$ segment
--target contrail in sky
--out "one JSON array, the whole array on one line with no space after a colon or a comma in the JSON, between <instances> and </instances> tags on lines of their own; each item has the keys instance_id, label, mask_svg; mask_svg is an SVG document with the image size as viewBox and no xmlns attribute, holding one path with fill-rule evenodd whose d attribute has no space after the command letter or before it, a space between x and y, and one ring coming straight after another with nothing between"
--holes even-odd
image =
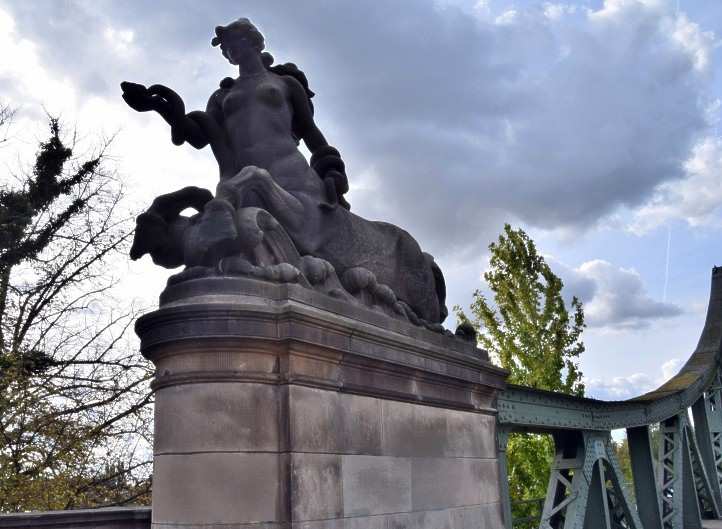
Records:
<instances>
[{"instance_id":1,"label":"contrail in sky","mask_svg":"<svg viewBox=\"0 0 722 529\"><path fill-rule=\"evenodd\" d=\"M671 225L668 225L667 250L666 248L666 260L665 275L663 293L663 297L662 301L666 303L667 295L668 281L669 277L670 261L671 234Z\"/></svg>"}]
</instances>

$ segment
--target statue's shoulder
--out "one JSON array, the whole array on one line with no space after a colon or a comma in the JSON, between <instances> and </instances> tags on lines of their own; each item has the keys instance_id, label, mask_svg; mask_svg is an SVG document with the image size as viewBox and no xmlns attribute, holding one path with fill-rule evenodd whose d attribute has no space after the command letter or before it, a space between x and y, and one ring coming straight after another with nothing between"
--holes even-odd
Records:
<instances>
[{"instance_id":1,"label":"statue's shoulder","mask_svg":"<svg viewBox=\"0 0 722 529\"><path fill-rule=\"evenodd\" d=\"M236 80L230 77L226 77L221 80L219 84L219 89L215 91L217 92L223 90L228 90L232 88Z\"/></svg>"},{"instance_id":2,"label":"statue's shoulder","mask_svg":"<svg viewBox=\"0 0 722 529\"><path fill-rule=\"evenodd\" d=\"M220 107L223 101L228 93L235 83L234 79L230 77L226 77L220 81L219 86L210 96L207 105L207 109L211 109L214 107Z\"/></svg>"},{"instance_id":3,"label":"statue's shoulder","mask_svg":"<svg viewBox=\"0 0 722 529\"><path fill-rule=\"evenodd\" d=\"M304 91L309 100L315 95L313 91L310 90L308 80L304 72L298 68L296 64L292 63L285 63L283 64L275 65L269 68L270 71L282 77L293 86L300 86Z\"/></svg>"}]
</instances>

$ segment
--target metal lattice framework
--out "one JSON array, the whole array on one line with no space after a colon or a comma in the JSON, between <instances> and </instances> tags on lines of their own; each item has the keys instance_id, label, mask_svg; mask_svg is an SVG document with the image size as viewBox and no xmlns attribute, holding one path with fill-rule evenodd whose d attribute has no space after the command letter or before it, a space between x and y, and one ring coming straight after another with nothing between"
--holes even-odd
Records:
<instances>
[{"instance_id":1,"label":"metal lattice framework","mask_svg":"<svg viewBox=\"0 0 722 529\"><path fill-rule=\"evenodd\" d=\"M702 527L702 519L722 519L722 372L720 366L722 339L722 268L714 268L712 274L711 294L705 324L697 347L679 373L652 392L626 401L600 401L511 385L500 394L498 402L497 436L506 528L513 529L509 500L505 451L509 433L545 433L553 435L556 450L539 527L543 529L694 529ZM633 475L634 499L626 489L611 443L610 430L626 429ZM656 451L650 435L652 428L658 428L659 437Z\"/></svg>"}]
</instances>

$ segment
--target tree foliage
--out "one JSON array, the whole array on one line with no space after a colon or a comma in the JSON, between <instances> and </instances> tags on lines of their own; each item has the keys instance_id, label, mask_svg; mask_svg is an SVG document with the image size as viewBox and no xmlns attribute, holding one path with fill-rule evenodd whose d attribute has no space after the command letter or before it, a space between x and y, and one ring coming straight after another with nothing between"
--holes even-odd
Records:
<instances>
[{"instance_id":1,"label":"tree foliage","mask_svg":"<svg viewBox=\"0 0 722 529\"><path fill-rule=\"evenodd\" d=\"M489 268L483 275L493 296L493 304L478 290L474 292L471 312L474 320L468 320L479 330L478 341L499 365L509 371L509 383L545 390L580 396L584 396L584 387L578 361L584 347L581 337L585 324L582 304L575 296L571 301L571 316L562 295L563 283L553 272L528 235L521 229L513 229L507 223L498 240L489 246L490 256ZM548 436L512 434L507 447L507 459L511 499L518 504L514 508L515 517L538 515L538 504L517 502L539 498L545 495L554 448L553 440ZM469 319L457 306L457 316L462 320Z\"/></svg>"},{"instance_id":2,"label":"tree foliage","mask_svg":"<svg viewBox=\"0 0 722 529\"><path fill-rule=\"evenodd\" d=\"M552 270L537 250L534 243L522 229L514 230L507 223L497 242L490 244L490 266L484 277L494 296L493 306L478 289L474 294L472 311L481 330L479 339L483 347L506 369L510 370L509 383L579 396L585 393L578 365L578 358L585 349L581 337L585 325L582 303L574 296L571 301L572 315L568 311L562 295L563 282Z\"/></svg>"},{"instance_id":3,"label":"tree foliage","mask_svg":"<svg viewBox=\"0 0 722 529\"><path fill-rule=\"evenodd\" d=\"M633 482L633 476L631 466L631 459L629 449L628 439L625 437L618 441L613 441L612 446L614 453L622 473L622 478L627 485L632 484ZM634 491L633 487L627 487L628 492L632 495Z\"/></svg>"},{"instance_id":4,"label":"tree foliage","mask_svg":"<svg viewBox=\"0 0 722 529\"><path fill-rule=\"evenodd\" d=\"M150 459L144 440L149 436L150 368L126 342L126 332L136 315L132 308L124 309L112 296L116 279L109 273L113 257L124 252L133 226L120 209L121 190L116 180L104 167L104 150L80 160L65 142L59 121L51 117L49 138L40 144L31 172L10 185L11 177L0 187L0 511L47 510L148 500ZM0 125L13 115L6 109L0 116Z\"/></svg>"}]
</instances>

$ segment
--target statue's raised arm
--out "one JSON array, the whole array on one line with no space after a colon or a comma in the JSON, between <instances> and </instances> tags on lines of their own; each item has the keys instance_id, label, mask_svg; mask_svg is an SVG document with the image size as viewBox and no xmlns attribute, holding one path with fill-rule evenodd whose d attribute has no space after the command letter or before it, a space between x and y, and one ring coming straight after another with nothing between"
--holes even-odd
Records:
<instances>
[{"instance_id":1,"label":"statue's raised arm","mask_svg":"<svg viewBox=\"0 0 722 529\"><path fill-rule=\"evenodd\" d=\"M247 275L268 280L297 282L336 297L437 329L446 316L444 279L439 267L407 232L391 224L369 221L352 213L343 195L348 191L345 165L338 150L329 144L315 123L312 96L305 74L292 63L274 65L273 57L265 51L264 37L248 19L241 18L225 26L217 26L211 42L238 71L238 77L224 79L210 97L205 111L187 112L181 96L165 86L122 83L123 99L138 112L156 111L170 125L173 144L188 143L198 149L210 144L219 166L220 180L214 197L203 190L191 187L159 197L144 215L139 216L132 256L136 259L148 252L157 263L170 268L182 264L187 267L171 281L179 281L211 275ZM302 140L311 152L310 161L297 149ZM188 218L181 214L188 206L199 212Z\"/></svg>"},{"instance_id":2,"label":"statue's raised arm","mask_svg":"<svg viewBox=\"0 0 722 529\"><path fill-rule=\"evenodd\" d=\"M127 82L121 82L122 96L124 100L130 107L139 112L155 111L170 125L172 142L176 145L181 145L186 142L197 149L201 149L210 144L220 164L220 157L227 157L231 155L221 127L214 117L203 111L194 111L186 114L185 105L182 99L175 91L161 84L156 84L146 87L142 84Z\"/></svg>"}]
</instances>

